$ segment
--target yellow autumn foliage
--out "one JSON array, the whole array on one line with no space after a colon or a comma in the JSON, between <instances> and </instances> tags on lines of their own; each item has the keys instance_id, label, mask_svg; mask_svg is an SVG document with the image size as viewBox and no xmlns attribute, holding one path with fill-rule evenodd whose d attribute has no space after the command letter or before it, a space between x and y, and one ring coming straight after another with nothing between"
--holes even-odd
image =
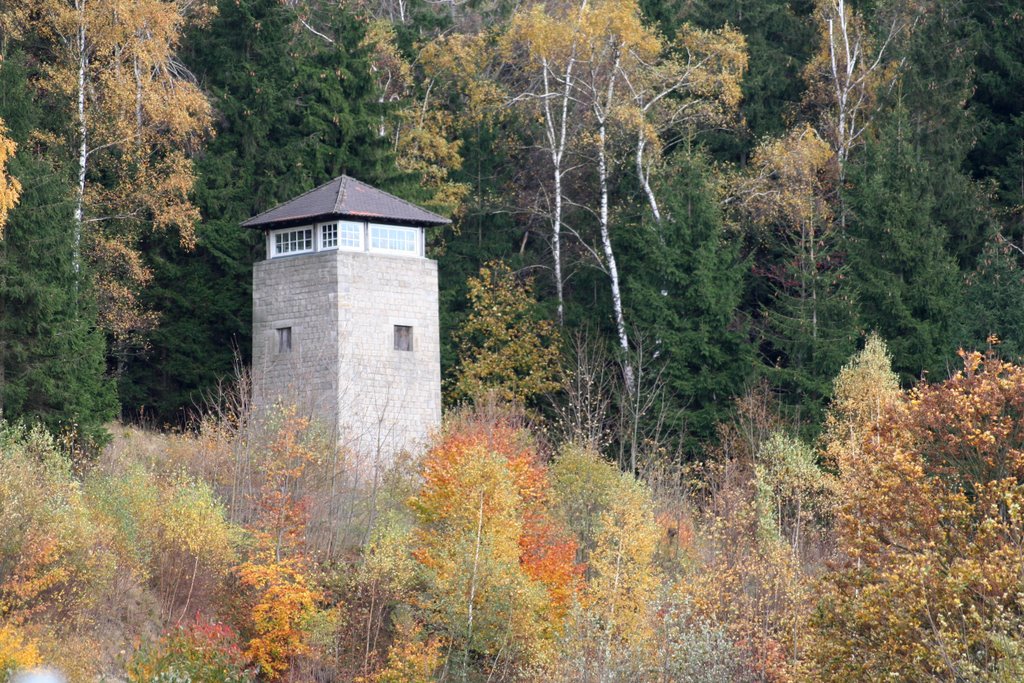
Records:
<instances>
[{"instance_id":1,"label":"yellow autumn foliage","mask_svg":"<svg viewBox=\"0 0 1024 683\"><path fill-rule=\"evenodd\" d=\"M22 633L12 623L3 623L0 627L0 678L22 669L29 669L39 666L42 662L38 648L35 642Z\"/></svg>"},{"instance_id":2,"label":"yellow autumn foliage","mask_svg":"<svg viewBox=\"0 0 1024 683\"><path fill-rule=\"evenodd\" d=\"M21 190L21 186L18 179L8 174L7 167L16 150L17 146L13 141L6 137L7 131L2 118L0 118L0 239L2 239L8 214L17 204Z\"/></svg>"},{"instance_id":3,"label":"yellow autumn foliage","mask_svg":"<svg viewBox=\"0 0 1024 683\"><path fill-rule=\"evenodd\" d=\"M556 390L560 385L560 334L551 321L538 318L536 311L537 304L532 293L532 280L519 281L507 265L496 260L483 266L476 277L468 280L470 313L456 335L459 351L459 363L451 388L452 398L478 400L492 393L504 401L526 404L545 394Z\"/></svg>"}]
</instances>

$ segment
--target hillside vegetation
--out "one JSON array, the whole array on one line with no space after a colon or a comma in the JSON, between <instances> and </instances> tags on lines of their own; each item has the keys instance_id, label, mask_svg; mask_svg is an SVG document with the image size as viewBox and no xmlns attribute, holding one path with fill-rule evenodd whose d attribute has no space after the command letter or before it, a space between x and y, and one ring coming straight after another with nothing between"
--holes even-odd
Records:
<instances>
[{"instance_id":1,"label":"hillside vegetation","mask_svg":"<svg viewBox=\"0 0 1024 683\"><path fill-rule=\"evenodd\" d=\"M812 445L785 425L771 396L763 387L744 397L699 466L651 465L640 478L622 471L578 430L552 440L552 425L490 402L451 413L428 450L376 473L355 455L332 447L315 425L285 406L260 421L240 412L209 418L193 433L172 436L119 427L113 442L95 461L80 462L43 430L6 426L0 434L0 522L4 531L0 557L0 667L7 671L44 662L65 671L73 681L426 681L430 680L627 681L1017 680L1023 670L1020 543L1024 502L1024 368L977 354L963 354L964 369L943 382L901 390L882 341L874 336L838 375L822 438Z\"/></svg>"},{"instance_id":2,"label":"hillside vegetation","mask_svg":"<svg viewBox=\"0 0 1024 683\"><path fill-rule=\"evenodd\" d=\"M0 0L0 677L45 662L75 681L337 681L516 680L619 681L1019 680L1024 676L1021 489L1024 372L1024 12L1013 3L941 0L579 0ZM430 444L379 470L377 455L337 447L326 427L287 401L260 415L248 405L252 264L263 257L260 235L238 223L343 173L453 218L427 234L428 255L439 263L444 424Z\"/></svg>"}]
</instances>

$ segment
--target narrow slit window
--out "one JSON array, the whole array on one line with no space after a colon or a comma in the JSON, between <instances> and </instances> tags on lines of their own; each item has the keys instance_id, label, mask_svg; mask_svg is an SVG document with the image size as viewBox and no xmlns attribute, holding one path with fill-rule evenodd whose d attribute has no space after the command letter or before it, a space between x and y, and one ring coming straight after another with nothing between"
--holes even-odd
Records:
<instances>
[{"instance_id":1,"label":"narrow slit window","mask_svg":"<svg viewBox=\"0 0 1024 683\"><path fill-rule=\"evenodd\" d=\"M394 325L394 349L401 351L413 351L412 326Z\"/></svg>"},{"instance_id":2,"label":"narrow slit window","mask_svg":"<svg viewBox=\"0 0 1024 683\"><path fill-rule=\"evenodd\" d=\"M292 327L284 327L276 329L277 335L278 349L278 353L287 353L292 351Z\"/></svg>"}]
</instances>

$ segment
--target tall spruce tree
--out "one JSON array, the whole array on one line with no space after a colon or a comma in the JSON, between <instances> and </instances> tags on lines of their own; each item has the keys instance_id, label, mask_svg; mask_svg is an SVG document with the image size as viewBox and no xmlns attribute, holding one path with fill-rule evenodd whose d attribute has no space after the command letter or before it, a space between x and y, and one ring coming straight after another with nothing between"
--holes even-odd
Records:
<instances>
[{"instance_id":1,"label":"tall spruce tree","mask_svg":"<svg viewBox=\"0 0 1024 683\"><path fill-rule=\"evenodd\" d=\"M803 93L800 75L814 48L813 25L810 19L815 3L805 0L759 0L755 2L728 0L705 0L697 3L686 2L686 9L673 18L676 22L686 20L707 28L717 28L727 24L736 28L745 36L749 53L749 67L743 78L743 102L739 109L748 134L712 132L705 135L717 157L743 161L758 141L766 136L782 134L793 118Z\"/></svg>"},{"instance_id":2,"label":"tall spruce tree","mask_svg":"<svg viewBox=\"0 0 1024 683\"><path fill-rule=\"evenodd\" d=\"M664 197L664 217L660 223L648 222L636 231L623 231L624 239L630 241L623 253L627 303L631 316L662 364L670 410L684 412L690 437L702 440L713 436L715 427L754 370L754 350L747 337L745 323L738 309L743 293L744 264L739 252L738 240L730 239L708 178L710 171L706 161L697 155L676 154L665 173L659 196Z\"/></svg>"},{"instance_id":3,"label":"tall spruce tree","mask_svg":"<svg viewBox=\"0 0 1024 683\"><path fill-rule=\"evenodd\" d=\"M944 377L952 355L961 299L961 278L955 259L947 249L950 230L936 218L940 204L934 193L939 184L934 166L925 160L912 138L913 130L905 108L899 103L893 113L881 124L877 138L869 141L860 157L851 166L847 199L850 213L846 243L850 279L858 294L859 311L864 326L885 338L894 357L894 368L907 382L926 371L934 378Z\"/></svg>"},{"instance_id":4,"label":"tall spruce tree","mask_svg":"<svg viewBox=\"0 0 1024 683\"><path fill-rule=\"evenodd\" d=\"M6 419L39 420L54 432L72 428L86 444L95 445L106 439L103 423L115 417L117 405L113 382L106 376L105 338L96 325L96 309L90 298L88 272L74 269L73 186L69 170L30 141L31 132L39 127L44 113L32 97L23 58L16 54L0 58L0 118L4 119L20 149L10 164L10 172L21 181L23 191L18 205L11 212L0 246L0 416Z\"/></svg>"},{"instance_id":5,"label":"tall spruce tree","mask_svg":"<svg viewBox=\"0 0 1024 683\"><path fill-rule=\"evenodd\" d=\"M1021 244L1024 237L1024 58L1024 15L1018 3L986 2L966 2L966 10L979 25L979 33L982 37L974 58L975 79L971 105L980 123L979 137L969 156L969 167L974 177L994 181L996 190L998 214L1005 233Z\"/></svg>"},{"instance_id":6,"label":"tall spruce tree","mask_svg":"<svg viewBox=\"0 0 1024 683\"><path fill-rule=\"evenodd\" d=\"M259 253L259 234L239 227L241 221L345 172L390 190L403 182L389 161L388 143L375 132L381 116L367 58L362 49L363 23L340 9L330 13L330 23L317 26L334 40L330 43L297 26L296 11L276 0L223 0L209 28L192 34L183 55L210 94L218 114L217 133L197 167L196 201L203 215L194 252L183 252L173 240L157 239L146 246L156 276L146 304L161 312L161 323L146 354L132 361L122 379L123 402L129 415L141 410L160 421L179 422L218 382L232 374L235 357L249 359L251 326L251 265Z\"/></svg>"},{"instance_id":7,"label":"tall spruce tree","mask_svg":"<svg viewBox=\"0 0 1024 683\"><path fill-rule=\"evenodd\" d=\"M964 307L960 322L962 328L958 345L969 350L986 349L991 334L999 338L998 352L1004 358L1018 363L1024 355L1024 270L1020 263L1021 255L1016 247L1006 242L993 241L988 244L978 259L975 270L967 275L964 293Z\"/></svg>"},{"instance_id":8,"label":"tall spruce tree","mask_svg":"<svg viewBox=\"0 0 1024 683\"><path fill-rule=\"evenodd\" d=\"M958 0L934 0L914 29L906 47L904 67L897 85L890 96L888 106L894 109L899 107L906 121L902 136L913 145L919 159L927 164L933 202L931 214L933 220L945 227L948 234L946 247L962 270L970 270L991 235L992 221L987 198L964 168L980 129L976 106L971 103L971 94L974 89L972 61L984 36L980 33L978 23L967 14L966 5Z\"/></svg>"}]
</instances>

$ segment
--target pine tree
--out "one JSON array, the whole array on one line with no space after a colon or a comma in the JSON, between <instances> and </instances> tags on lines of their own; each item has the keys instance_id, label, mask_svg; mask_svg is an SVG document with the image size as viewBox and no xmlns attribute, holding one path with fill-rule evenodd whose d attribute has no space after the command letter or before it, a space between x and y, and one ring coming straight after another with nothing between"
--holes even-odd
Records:
<instances>
[{"instance_id":1,"label":"pine tree","mask_svg":"<svg viewBox=\"0 0 1024 683\"><path fill-rule=\"evenodd\" d=\"M710 438L730 399L740 393L755 364L753 350L747 339L739 308L743 291L744 267L736 240L729 239L708 178L710 171L702 157L678 154L665 174L660 194L665 200L663 222L649 222L639 231L624 231L632 243L624 259L624 271L630 274L627 279L627 299L631 317L654 344L659 361L664 363L664 377L673 411L685 410L692 438Z\"/></svg>"},{"instance_id":2,"label":"pine tree","mask_svg":"<svg viewBox=\"0 0 1024 683\"><path fill-rule=\"evenodd\" d=\"M90 284L86 270L76 274L73 259L73 188L68 171L53 158L32 148L29 137L43 115L29 92L28 77L20 55L6 56L0 68L0 117L8 121L13 139L19 143L19 152L10 163L10 172L20 180L23 190L18 204L11 212L0 246L0 418L40 420L53 431L73 429L86 445L94 445L106 438L102 424L113 417L117 407L113 384L106 376L104 335L96 328L96 308L90 297Z\"/></svg>"}]
</instances>

